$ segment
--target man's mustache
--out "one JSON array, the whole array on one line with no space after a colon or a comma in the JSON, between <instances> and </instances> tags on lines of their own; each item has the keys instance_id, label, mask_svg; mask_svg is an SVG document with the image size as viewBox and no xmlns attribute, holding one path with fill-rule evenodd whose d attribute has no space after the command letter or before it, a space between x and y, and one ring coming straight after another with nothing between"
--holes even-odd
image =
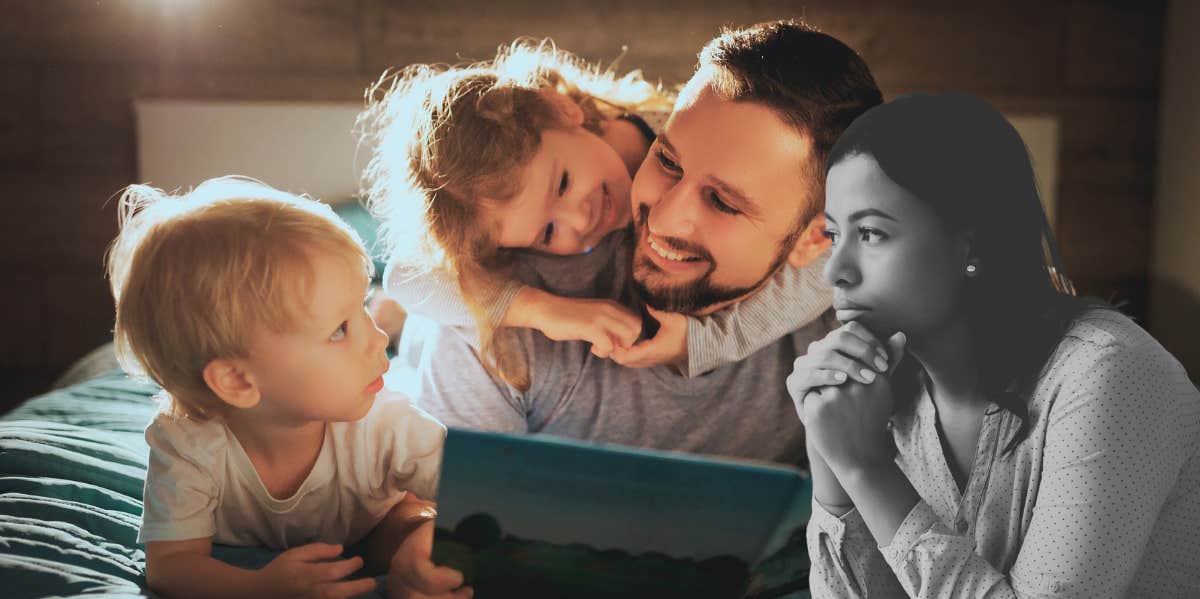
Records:
<instances>
[{"instance_id":1,"label":"man's mustache","mask_svg":"<svg viewBox=\"0 0 1200 599\"><path fill-rule=\"evenodd\" d=\"M702 260L712 262L713 260L711 255L706 248L697 244L681 239L673 237L664 237L656 235L656 242L660 241L674 250L692 255ZM639 204L636 211L635 222L637 233L646 230L650 208L647 204Z\"/></svg>"}]
</instances>

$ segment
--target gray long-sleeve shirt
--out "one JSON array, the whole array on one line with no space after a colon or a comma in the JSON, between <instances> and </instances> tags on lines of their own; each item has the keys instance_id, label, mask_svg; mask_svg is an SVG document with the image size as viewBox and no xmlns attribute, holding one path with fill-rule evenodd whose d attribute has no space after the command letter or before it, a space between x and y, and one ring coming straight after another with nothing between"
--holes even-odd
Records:
<instances>
[{"instance_id":1,"label":"gray long-sleeve shirt","mask_svg":"<svg viewBox=\"0 0 1200 599\"><path fill-rule=\"evenodd\" d=\"M802 460L804 448L802 429L784 384L794 359L812 342L821 338L838 325L829 311L813 321L749 354L744 359L689 378L666 367L631 369L592 355L586 342L555 342L532 330L515 330L530 368L531 389L522 393L487 373L477 355L475 331L468 328L442 326L418 316L410 317L400 342L399 362L417 369L414 402L450 426L493 431L546 433L587 440L795 464ZM591 254L565 257L530 253L520 256L515 273L520 280L563 296L609 298L638 309L630 284L631 232L610 235Z\"/></svg>"}]
</instances>

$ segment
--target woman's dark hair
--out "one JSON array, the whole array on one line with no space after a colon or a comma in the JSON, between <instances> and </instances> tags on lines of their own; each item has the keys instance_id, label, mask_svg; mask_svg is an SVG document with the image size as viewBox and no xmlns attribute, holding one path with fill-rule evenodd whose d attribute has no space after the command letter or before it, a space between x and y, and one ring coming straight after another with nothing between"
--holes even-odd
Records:
<instances>
[{"instance_id":1,"label":"woman's dark hair","mask_svg":"<svg viewBox=\"0 0 1200 599\"><path fill-rule=\"evenodd\" d=\"M903 96L869 110L853 122L835 144L828 157L827 171L839 162L854 155L870 155L892 181L932 207L950 230L971 232L973 256L978 259L979 275L968 280L966 292L967 316L971 332L971 350L978 367L980 389L1001 408L1015 414L1022 422L1005 449L1007 453L1027 436L1028 398L1046 363L1072 320L1091 303L1060 293L1052 279L1048 256L1056 256L1027 149L1013 126L992 105L968 93L954 92L937 95L915 94Z\"/></svg>"}]
</instances>

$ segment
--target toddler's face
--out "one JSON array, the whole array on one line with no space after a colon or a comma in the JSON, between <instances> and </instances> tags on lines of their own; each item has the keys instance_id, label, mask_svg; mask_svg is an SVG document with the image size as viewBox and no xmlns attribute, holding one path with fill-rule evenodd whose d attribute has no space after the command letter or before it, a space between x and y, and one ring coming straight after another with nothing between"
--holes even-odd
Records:
<instances>
[{"instance_id":1,"label":"toddler's face","mask_svg":"<svg viewBox=\"0 0 1200 599\"><path fill-rule=\"evenodd\" d=\"M311 251L312 280L306 297L294 298L298 305L296 326L287 333L264 332L256 336L251 345L250 365L262 395L260 406L282 419L295 422L316 421L354 421L366 415L382 385L382 376L389 364L386 355L387 335L377 327L364 306L369 281L361 267L342 257L321 251Z\"/></svg>"},{"instance_id":2,"label":"toddler's face","mask_svg":"<svg viewBox=\"0 0 1200 599\"><path fill-rule=\"evenodd\" d=\"M542 133L540 149L520 174L522 187L499 214L499 245L503 247L526 247L554 254L574 254L586 252L608 233L629 223L631 177L619 154L603 139L580 126L567 129L551 129Z\"/></svg>"}]
</instances>

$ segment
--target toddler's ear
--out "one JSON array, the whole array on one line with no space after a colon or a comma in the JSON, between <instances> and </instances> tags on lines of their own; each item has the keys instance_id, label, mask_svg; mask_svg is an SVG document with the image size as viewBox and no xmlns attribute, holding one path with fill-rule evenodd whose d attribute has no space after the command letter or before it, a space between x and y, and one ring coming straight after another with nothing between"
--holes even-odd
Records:
<instances>
[{"instance_id":1,"label":"toddler's ear","mask_svg":"<svg viewBox=\"0 0 1200 599\"><path fill-rule=\"evenodd\" d=\"M218 358L210 361L203 370L203 378L210 389L224 402L235 408L250 408L257 404L261 398L259 390L252 377L238 361Z\"/></svg>"},{"instance_id":2,"label":"toddler's ear","mask_svg":"<svg viewBox=\"0 0 1200 599\"><path fill-rule=\"evenodd\" d=\"M801 234L788 257L788 263L795 268L802 268L814 260L830 246L830 240L824 236L825 224L825 217L820 213L809 224Z\"/></svg>"},{"instance_id":3,"label":"toddler's ear","mask_svg":"<svg viewBox=\"0 0 1200 599\"><path fill-rule=\"evenodd\" d=\"M537 91L541 95L555 107L566 125L571 126L581 126L584 121L584 116L582 108L572 99L552 88L542 88Z\"/></svg>"}]
</instances>

